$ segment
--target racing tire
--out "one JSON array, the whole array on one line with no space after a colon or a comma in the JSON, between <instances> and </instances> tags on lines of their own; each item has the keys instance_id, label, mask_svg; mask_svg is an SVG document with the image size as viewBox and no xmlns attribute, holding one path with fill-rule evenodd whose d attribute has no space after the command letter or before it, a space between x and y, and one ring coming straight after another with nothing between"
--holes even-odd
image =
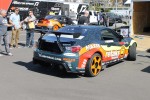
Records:
<instances>
[{"instance_id":1,"label":"racing tire","mask_svg":"<svg viewBox=\"0 0 150 100\"><path fill-rule=\"evenodd\" d=\"M127 60L134 61L136 60L136 44L134 44L136 43L132 44L132 47L131 45L129 49L129 53L127 59Z\"/></svg>"},{"instance_id":2,"label":"racing tire","mask_svg":"<svg viewBox=\"0 0 150 100\"><path fill-rule=\"evenodd\" d=\"M96 53L88 60L85 70L85 76L90 77L94 77L98 75L102 69L102 58L100 54Z\"/></svg>"},{"instance_id":3,"label":"racing tire","mask_svg":"<svg viewBox=\"0 0 150 100\"><path fill-rule=\"evenodd\" d=\"M54 25L52 29L53 31L57 31L59 28L59 26L58 25Z\"/></svg>"}]
</instances>

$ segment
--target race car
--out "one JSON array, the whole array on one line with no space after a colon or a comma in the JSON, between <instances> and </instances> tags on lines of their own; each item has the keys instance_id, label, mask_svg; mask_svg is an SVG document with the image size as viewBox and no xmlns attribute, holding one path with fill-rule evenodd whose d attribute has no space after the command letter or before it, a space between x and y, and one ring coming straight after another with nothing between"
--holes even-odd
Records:
<instances>
[{"instance_id":1,"label":"race car","mask_svg":"<svg viewBox=\"0 0 150 100\"><path fill-rule=\"evenodd\" d=\"M39 19L39 20L36 26L36 30L43 29L47 30L51 30L55 31L62 27L64 27L64 26L73 24L72 20L70 20L72 19L66 16L60 15L48 15L44 18Z\"/></svg>"},{"instance_id":2,"label":"race car","mask_svg":"<svg viewBox=\"0 0 150 100\"><path fill-rule=\"evenodd\" d=\"M100 72L103 69L108 65L114 63L114 62L118 62L124 59L129 59L127 60L135 61L136 59L136 51L137 43L130 37L124 37L113 30L105 27L97 26L89 26L72 25L61 28L57 31L53 31L45 34L44 36L40 38L37 44L37 48L34 51L33 62L34 64L47 65L53 65L56 67L60 66L64 67L67 72L76 73L81 73L87 75L85 76L93 77L97 76Z\"/></svg>"}]
</instances>

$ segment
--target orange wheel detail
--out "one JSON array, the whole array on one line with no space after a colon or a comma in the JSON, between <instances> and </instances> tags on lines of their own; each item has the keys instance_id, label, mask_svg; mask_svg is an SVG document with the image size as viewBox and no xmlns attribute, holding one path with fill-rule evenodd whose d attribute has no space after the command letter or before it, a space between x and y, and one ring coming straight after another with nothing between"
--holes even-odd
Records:
<instances>
[{"instance_id":1,"label":"orange wheel detail","mask_svg":"<svg viewBox=\"0 0 150 100\"><path fill-rule=\"evenodd\" d=\"M92 59L94 60L91 62L91 71L95 77L98 73L99 73L102 67L101 66L101 57L100 56L96 56Z\"/></svg>"},{"instance_id":2,"label":"orange wheel detail","mask_svg":"<svg viewBox=\"0 0 150 100\"><path fill-rule=\"evenodd\" d=\"M101 58L100 54L96 53L96 55L95 53L89 61L86 67L86 73L84 73L88 76L93 77L98 75L102 68L101 63Z\"/></svg>"},{"instance_id":3,"label":"orange wheel detail","mask_svg":"<svg viewBox=\"0 0 150 100\"><path fill-rule=\"evenodd\" d=\"M58 25L54 25L53 27L53 31L55 31L59 29L59 26Z\"/></svg>"}]
</instances>

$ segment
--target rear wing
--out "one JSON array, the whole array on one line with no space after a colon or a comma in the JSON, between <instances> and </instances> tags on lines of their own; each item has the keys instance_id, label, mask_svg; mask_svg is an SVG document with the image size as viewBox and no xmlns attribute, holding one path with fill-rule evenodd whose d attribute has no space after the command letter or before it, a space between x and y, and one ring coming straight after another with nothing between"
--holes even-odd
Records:
<instances>
[{"instance_id":1,"label":"rear wing","mask_svg":"<svg viewBox=\"0 0 150 100\"><path fill-rule=\"evenodd\" d=\"M73 35L73 38L77 38L82 34L80 33L67 32L61 32L57 31L53 31L49 34L54 34L59 37L62 35Z\"/></svg>"},{"instance_id":2,"label":"rear wing","mask_svg":"<svg viewBox=\"0 0 150 100\"><path fill-rule=\"evenodd\" d=\"M73 38L77 38L80 37L81 33L69 32L63 32L57 31L47 30L39 29L35 29L35 31L40 32L42 34L53 34L58 38L60 38L61 35L73 35Z\"/></svg>"}]
</instances>

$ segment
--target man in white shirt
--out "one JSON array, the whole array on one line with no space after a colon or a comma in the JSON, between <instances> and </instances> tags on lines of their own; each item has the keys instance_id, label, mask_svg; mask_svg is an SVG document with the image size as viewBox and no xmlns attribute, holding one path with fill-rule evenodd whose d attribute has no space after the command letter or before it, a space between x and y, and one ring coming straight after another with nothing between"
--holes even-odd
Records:
<instances>
[{"instance_id":1,"label":"man in white shirt","mask_svg":"<svg viewBox=\"0 0 150 100\"><path fill-rule=\"evenodd\" d=\"M18 44L20 31L21 25L20 20L19 9L17 8L15 8L15 12L12 14L11 15L9 21L13 26L12 29L12 35L11 40L10 47L11 49L14 45L17 49L18 48Z\"/></svg>"}]
</instances>

